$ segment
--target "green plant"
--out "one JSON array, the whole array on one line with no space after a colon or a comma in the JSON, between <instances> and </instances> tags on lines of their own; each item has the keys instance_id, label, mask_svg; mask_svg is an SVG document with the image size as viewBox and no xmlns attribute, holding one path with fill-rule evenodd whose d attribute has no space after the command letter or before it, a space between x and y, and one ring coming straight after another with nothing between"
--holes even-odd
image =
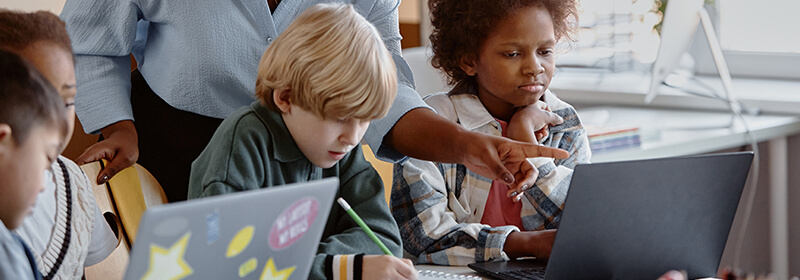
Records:
<instances>
[{"instance_id":1,"label":"green plant","mask_svg":"<svg viewBox=\"0 0 800 280\"><path fill-rule=\"evenodd\" d=\"M656 10L662 14L662 16L665 12L666 7L669 0L662 0L658 1L655 2L659 6ZM716 0L705 0L703 5L710 6L714 6ZM660 22L654 26L654 29L660 34L663 21L661 22Z\"/></svg>"}]
</instances>

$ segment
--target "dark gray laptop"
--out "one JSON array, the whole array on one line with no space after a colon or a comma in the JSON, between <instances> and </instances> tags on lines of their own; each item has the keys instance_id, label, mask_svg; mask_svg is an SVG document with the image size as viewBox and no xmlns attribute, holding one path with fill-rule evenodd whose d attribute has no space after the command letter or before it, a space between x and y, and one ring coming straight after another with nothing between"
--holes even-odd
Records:
<instances>
[{"instance_id":1,"label":"dark gray laptop","mask_svg":"<svg viewBox=\"0 0 800 280\"><path fill-rule=\"evenodd\" d=\"M558 231L549 260L534 260L474 263L468 266L481 273L495 278L508 279L655 279L671 269L686 270L690 279L715 276L753 157L752 152L731 153L581 165L575 168Z\"/></svg>"},{"instance_id":2,"label":"dark gray laptop","mask_svg":"<svg viewBox=\"0 0 800 280\"><path fill-rule=\"evenodd\" d=\"M126 273L125 279L307 279L339 185L337 177L320 180L255 190L168 204L148 209L142 216Z\"/></svg>"}]
</instances>

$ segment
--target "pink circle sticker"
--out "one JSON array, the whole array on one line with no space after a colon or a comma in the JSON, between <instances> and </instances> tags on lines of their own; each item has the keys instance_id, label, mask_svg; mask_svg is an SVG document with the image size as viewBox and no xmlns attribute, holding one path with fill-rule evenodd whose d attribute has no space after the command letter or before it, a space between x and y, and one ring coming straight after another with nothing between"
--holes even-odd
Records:
<instances>
[{"instance_id":1,"label":"pink circle sticker","mask_svg":"<svg viewBox=\"0 0 800 280\"><path fill-rule=\"evenodd\" d=\"M269 245L275 250L281 250L290 246L298 240L309 230L317 215L319 207L317 200L312 197L306 197L297 201L287 208L282 211L273 224L269 236Z\"/></svg>"}]
</instances>

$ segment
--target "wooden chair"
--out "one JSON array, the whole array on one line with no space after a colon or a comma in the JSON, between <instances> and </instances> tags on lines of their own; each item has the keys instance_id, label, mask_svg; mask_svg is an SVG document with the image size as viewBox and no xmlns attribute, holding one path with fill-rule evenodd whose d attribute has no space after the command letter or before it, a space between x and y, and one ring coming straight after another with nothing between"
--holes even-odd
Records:
<instances>
[{"instance_id":1,"label":"wooden chair","mask_svg":"<svg viewBox=\"0 0 800 280\"><path fill-rule=\"evenodd\" d=\"M85 269L85 279L123 279L128 262L130 249L135 239L141 217L146 208L167 203L166 195L157 180L142 166L137 164L125 169L113 177L105 184L93 186L94 195L103 216L117 235L119 241L117 247L109 257L99 263ZM81 168L93 182L106 162L93 162L81 166Z\"/></svg>"},{"instance_id":2,"label":"wooden chair","mask_svg":"<svg viewBox=\"0 0 800 280\"><path fill-rule=\"evenodd\" d=\"M362 148L364 155L365 159L370 162L373 167L378 173L382 180L384 185L385 197L387 204L391 206L390 202L390 198L392 187L393 177L393 164L386 162L380 160L375 157L372 151L368 145L362 144Z\"/></svg>"}]
</instances>

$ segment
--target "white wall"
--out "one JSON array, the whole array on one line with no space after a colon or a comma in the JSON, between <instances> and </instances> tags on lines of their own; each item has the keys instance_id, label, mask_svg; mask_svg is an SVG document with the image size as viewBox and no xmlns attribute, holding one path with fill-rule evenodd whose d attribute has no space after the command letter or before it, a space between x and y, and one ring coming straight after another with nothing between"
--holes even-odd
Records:
<instances>
[{"instance_id":1,"label":"white wall","mask_svg":"<svg viewBox=\"0 0 800 280\"><path fill-rule=\"evenodd\" d=\"M399 18L399 22L404 23L412 23L416 24L420 23L420 10L421 0L403 0L398 8Z\"/></svg>"},{"instance_id":2,"label":"white wall","mask_svg":"<svg viewBox=\"0 0 800 280\"><path fill-rule=\"evenodd\" d=\"M66 0L0 0L0 8L15 10L27 11L28 12L42 10L47 10L52 12L56 14L60 13L63 7Z\"/></svg>"}]
</instances>

